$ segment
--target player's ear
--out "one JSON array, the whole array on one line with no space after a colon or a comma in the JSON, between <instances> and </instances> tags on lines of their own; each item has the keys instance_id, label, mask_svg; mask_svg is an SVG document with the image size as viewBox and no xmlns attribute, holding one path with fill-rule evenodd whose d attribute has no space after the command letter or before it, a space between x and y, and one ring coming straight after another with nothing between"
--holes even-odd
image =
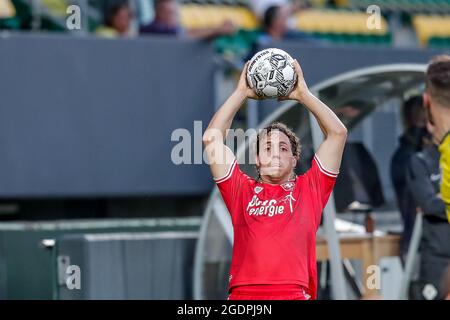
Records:
<instances>
[{"instance_id":1,"label":"player's ear","mask_svg":"<svg viewBox=\"0 0 450 320\"><path fill-rule=\"evenodd\" d=\"M433 115L435 111L434 112L434 107L432 107L429 94L425 91L422 95L423 101L423 106L426 110L427 116L427 121L434 125L434 119Z\"/></svg>"},{"instance_id":2,"label":"player's ear","mask_svg":"<svg viewBox=\"0 0 450 320\"><path fill-rule=\"evenodd\" d=\"M261 167L260 166L260 162L259 157L257 154L255 157L255 163L257 168Z\"/></svg>"},{"instance_id":3,"label":"player's ear","mask_svg":"<svg viewBox=\"0 0 450 320\"><path fill-rule=\"evenodd\" d=\"M297 165L298 160L297 157L293 156L292 157L292 166L295 168Z\"/></svg>"},{"instance_id":4,"label":"player's ear","mask_svg":"<svg viewBox=\"0 0 450 320\"><path fill-rule=\"evenodd\" d=\"M425 91L422 95L423 99L423 106L426 108L430 107L430 98L428 93L426 92Z\"/></svg>"}]
</instances>

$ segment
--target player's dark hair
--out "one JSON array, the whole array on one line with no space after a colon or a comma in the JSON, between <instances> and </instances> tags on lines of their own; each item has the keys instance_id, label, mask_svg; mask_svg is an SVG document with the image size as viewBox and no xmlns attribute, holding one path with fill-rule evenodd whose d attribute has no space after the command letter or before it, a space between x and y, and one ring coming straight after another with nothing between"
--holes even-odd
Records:
<instances>
[{"instance_id":1,"label":"player's dark hair","mask_svg":"<svg viewBox=\"0 0 450 320\"><path fill-rule=\"evenodd\" d=\"M431 97L440 105L444 107L450 107L450 55L446 54L447 55L440 55L433 57L428 66L426 73L426 90Z\"/></svg>"},{"instance_id":2,"label":"player's dark hair","mask_svg":"<svg viewBox=\"0 0 450 320\"><path fill-rule=\"evenodd\" d=\"M301 145L300 140L291 128L280 122L274 122L262 130L258 132L256 139L256 155L259 155L260 147L260 141L264 135L269 135L271 131L278 131L284 133L288 138L290 142L293 156L298 160L300 156L301 152ZM261 180L261 176L257 167L257 180Z\"/></svg>"},{"instance_id":3,"label":"player's dark hair","mask_svg":"<svg viewBox=\"0 0 450 320\"><path fill-rule=\"evenodd\" d=\"M292 129L288 127L284 124L280 122L274 122L259 132L258 132L256 140L256 154L259 155L260 147L260 141L263 135L268 135L272 131L279 131L283 133L287 136L289 140L291 145L292 153L296 159L299 159L301 151L301 146L300 139L296 135Z\"/></svg>"}]
</instances>

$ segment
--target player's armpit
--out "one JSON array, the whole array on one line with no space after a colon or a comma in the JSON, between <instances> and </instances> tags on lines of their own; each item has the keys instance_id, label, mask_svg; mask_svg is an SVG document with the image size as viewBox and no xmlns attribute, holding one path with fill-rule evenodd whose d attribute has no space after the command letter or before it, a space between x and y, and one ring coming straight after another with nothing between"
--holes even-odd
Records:
<instances>
[{"instance_id":1,"label":"player's armpit","mask_svg":"<svg viewBox=\"0 0 450 320\"><path fill-rule=\"evenodd\" d=\"M220 142L213 142L205 145L205 150L207 155L208 161L214 180L219 180L225 177L229 172L232 166L235 161L235 157L232 151L224 144Z\"/></svg>"},{"instance_id":2,"label":"player's armpit","mask_svg":"<svg viewBox=\"0 0 450 320\"><path fill-rule=\"evenodd\" d=\"M347 135L345 131L342 135L337 134L328 136L319 147L316 153L317 156L320 160L323 167L329 171L334 173L338 173L341 163L343 152L345 145Z\"/></svg>"}]
</instances>

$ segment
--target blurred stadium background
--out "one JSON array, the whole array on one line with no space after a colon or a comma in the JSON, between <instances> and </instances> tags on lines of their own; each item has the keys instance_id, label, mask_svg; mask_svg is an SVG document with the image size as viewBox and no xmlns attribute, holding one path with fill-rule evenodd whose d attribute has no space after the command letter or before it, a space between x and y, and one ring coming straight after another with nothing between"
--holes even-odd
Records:
<instances>
[{"instance_id":1,"label":"blurred stadium background","mask_svg":"<svg viewBox=\"0 0 450 320\"><path fill-rule=\"evenodd\" d=\"M184 128L192 135L192 150L201 143L201 132L193 123L200 120L203 131L214 112L233 89L240 69L251 54L266 46L275 46L285 50L300 61L307 81L317 95L333 108L350 130L342 172L327 210L334 221L342 245L339 255L327 253L325 242L318 242L320 299L357 299L367 296L365 267L373 263L381 265L381 288L376 295L385 299L418 298L412 291L417 266L419 227L415 232L405 263L400 262L400 239L403 228L389 172L391 159L402 133L401 106L406 99L422 92L425 66L431 56L450 50L450 0L302 0L287 22L292 36L273 42L261 42L262 24L248 0L178 1L179 28L187 31L180 36L139 34L140 27L148 25L156 15L152 0L126 0L132 14L126 37L100 31L106 23L105 16L121 0L0 0L0 299L225 299L231 253L230 227L206 164L173 164L170 154L178 141L171 136L175 129ZM304 155L298 171L306 170L317 142L317 129L303 109L288 102L281 105L272 101L248 102L237 114L233 127L247 129L277 118L294 128L304 144ZM212 29L222 26L225 21L232 21L235 31L203 41L186 36L188 30ZM71 3L81 7L81 30L68 30L66 24ZM79 265L81 272L81 289L70 290L66 284L69 265ZM380 28L367 28L367 9L371 4L381 8ZM376 233L367 233L363 224L369 211L374 216ZM319 238L337 246L336 233L319 229ZM348 207L356 201L366 205L365 209ZM193 152L188 158L195 161Z\"/></svg>"}]
</instances>

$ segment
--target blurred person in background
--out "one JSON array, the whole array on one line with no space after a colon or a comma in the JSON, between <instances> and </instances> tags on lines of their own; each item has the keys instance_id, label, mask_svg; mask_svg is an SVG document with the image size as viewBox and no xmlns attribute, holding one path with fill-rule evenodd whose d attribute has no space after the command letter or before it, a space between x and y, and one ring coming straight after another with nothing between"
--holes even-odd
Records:
<instances>
[{"instance_id":1,"label":"blurred person in background","mask_svg":"<svg viewBox=\"0 0 450 320\"><path fill-rule=\"evenodd\" d=\"M185 36L189 38L204 40L212 39L219 36L226 35L233 35L236 31L236 26L229 20L225 21L220 25L213 28L209 28L189 30L184 30L179 23L178 12L178 3L174 0L154 0L154 20L149 24L140 27L140 35L151 34Z\"/></svg>"},{"instance_id":2,"label":"blurred person in background","mask_svg":"<svg viewBox=\"0 0 450 320\"><path fill-rule=\"evenodd\" d=\"M404 132L399 139L399 146L396 150L391 160L390 169L391 180L394 187L398 206L400 211L403 224L403 231L401 243L401 253L402 261L407 252L414 224L416 212L416 208L413 201L410 193L407 187L406 180L408 165L413 154L421 150L423 142L423 137L426 133L426 114L424 111L422 97L416 96L407 100L402 107L402 116Z\"/></svg>"},{"instance_id":3,"label":"blurred person in background","mask_svg":"<svg viewBox=\"0 0 450 320\"><path fill-rule=\"evenodd\" d=\"M285 39L308 41L315 41L315 38L302 32L298 31L294 31L289 28L288 20L292 13L290 7L274 5L267 8L264 14L262 21L263 32L259 36L257 40L257 44L262 45L268 45L275 41L279 41Z\"/></svg>"},{"instance_id":4,"label":"blurred person in background","mask_svg":"<svg viewBox=\"0 0 450 320\"><path fill-rule=\"evenodd\" d=\"M273 6L282 7L288 12L292 14L300 10L301 6L300 1L278 0L250 0L249 3L252 10L259 19L263 20L265 14L268 9Z\"/></svg>"},{"instance_id":5,"label":"blurred person in background","mask_svg":"<svg viewBox=\"0 0 450 320\"><path fill-rule=\"evenodd\" d=\"M430 125L433 125L433 133L435 141L439 141L440 165L442 173L441 190L441 195L446 207L447 220L450 224L450 133L450 55L447 54L434 57L429 64L426 73L426 89L423 95L424 103L429 116Z\"/></svg>"},{"instance_id":6,"label":"blurred person in background","mask_svg":"<svg viewBox=\"0 0 450 320\"><path fill-rule=\"evenodd\" d=\"M442 288L443 286L444 298L446 300L450 300L450 265L448 265L444 276L443 283Z\"/></svg>"},{"instance_id":7,"label":"blurred person in background","mask_svg":"<svg viewBox=\"0 0 450 320\"><path fill-rule=\"evenodd\" d=\"M115 4L106 9L105 20L105 25L101 26L97 28L96 33L98 36L110 38L129 37L134 36L131 26L132 24L133 14L128 2L125 1L121 3Z\"/></svg>"},{"instance_id":8,"label":"blurred person in background","mask_svg":"<svg viewBox=\"0 0 450 320\"><path fill-rule=\"evenodd\" d=\"M289 30L287 20L290 14L287 7L277 6L271 6L264 12L263 23L263 28L264 32L261 36L259 40L261 43L274 41L278 40L282 40L287 34Z\"/></svg>"},{"instance_id":9,"label":"blurred person in background","mask_svg":"<svg viewBox=\"0 0 450 320\"><path fill-rule=\"evenodd\" d=\"M445 297L444 293L440 287L446 268L450 262L450 224L447 223L445 205L440 196L440 183L441 177L439 163L439 153L438 149L439 141L433 139L432 132L433 128L428 125L428 133L425 137L422 151L412 155L408 170L407 179L407 186L415 206L418 207L423 214L423 219L422 232L419 249L420 255L420 261L417 291L413 290L413 299L441 299Z\"/></svg>"}]
</instances>

